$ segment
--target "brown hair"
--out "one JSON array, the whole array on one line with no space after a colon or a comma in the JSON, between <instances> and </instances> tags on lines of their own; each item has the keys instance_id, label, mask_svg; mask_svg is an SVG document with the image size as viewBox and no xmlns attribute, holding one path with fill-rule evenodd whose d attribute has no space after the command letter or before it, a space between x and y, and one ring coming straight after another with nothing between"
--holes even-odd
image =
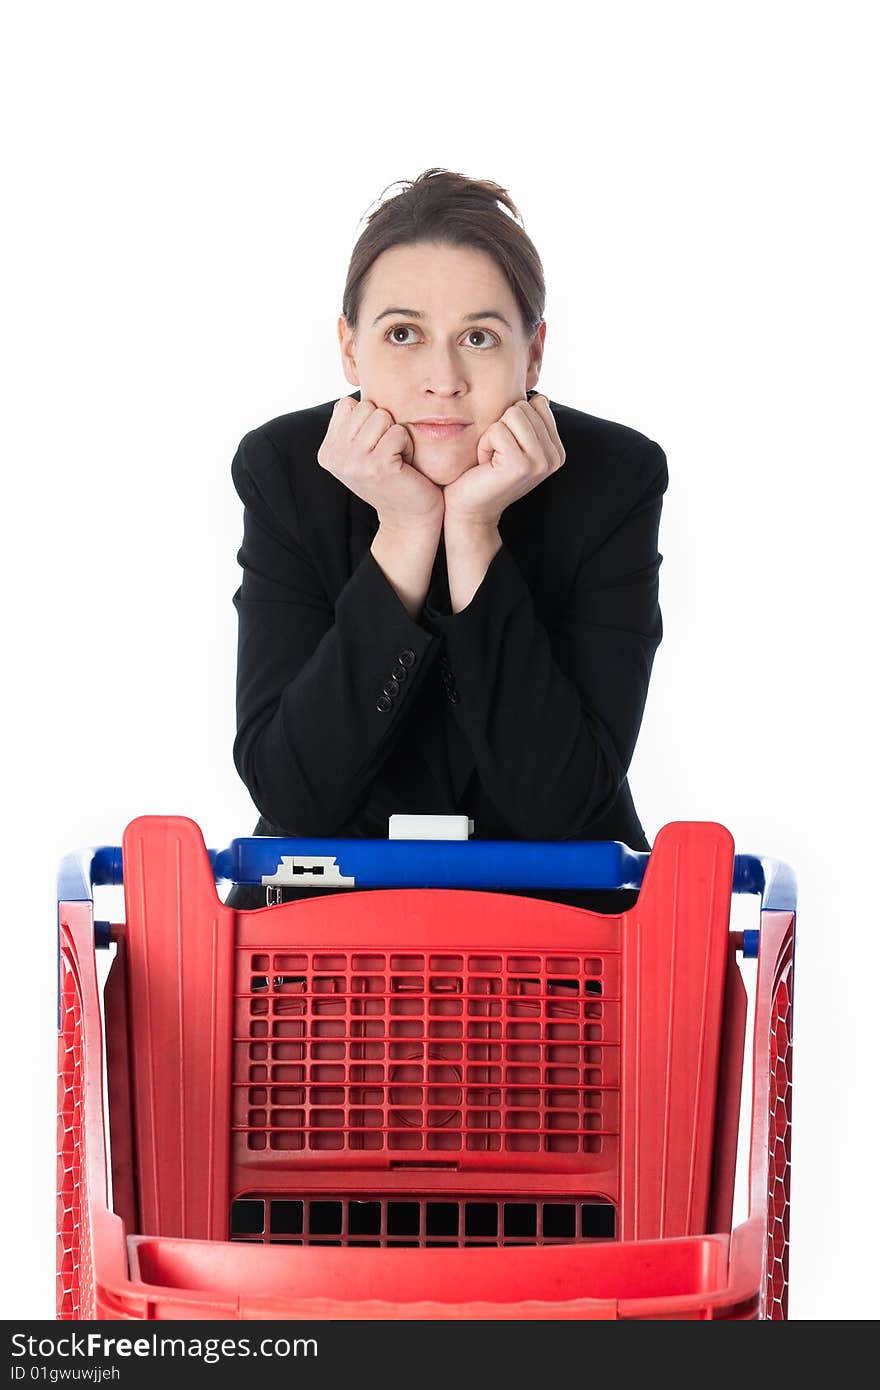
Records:
<instances>
[{"instance_id":1,"label":"brown hair","mask_svg":"<svg viewBox=\"0 0 880 1390\"><path fill-rule=\"evenodd\" d=\"M342 308L348 327L355 333L366 278L373 263L383 251L397 245L429 242L470 247L490 254L508 280L518 304L526 336L530 339L543 319L546 292L543 270L537 250L523 229L521 217L507 190L493 182L476 180L435 166L426 170L413 181L397 180L408 184L404 191L384 202L368 217L366 226L353 249L345 285ZM511 216L501 210L499 203L508 209Z\"/></svg>"}]
</instances>

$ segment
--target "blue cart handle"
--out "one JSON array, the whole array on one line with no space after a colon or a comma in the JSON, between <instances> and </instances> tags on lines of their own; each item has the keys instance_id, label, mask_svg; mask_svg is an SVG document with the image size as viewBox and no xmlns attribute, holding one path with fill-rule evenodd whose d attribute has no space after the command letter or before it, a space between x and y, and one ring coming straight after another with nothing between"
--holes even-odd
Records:
<instances>
[{"instance_id":1,"label":"blue cart handle","mask_svg":"<svg viewBox=\"0 0 880 1390\"><path fill-rule=\"evenodd\" d=\"M650 855L615 841L461 841L331 839L245 837L234 839L226 850L207 850L215 881L263 886L268 880L289 886L315 886L321 874L327 888L437 887L504 890L520 888L549 889L639 890ZM796 911L797 892L795 874L787 864L764 855L736 854L732 892L761 895L761 910ZM122 847L104 846L68 854L61 862L58 875L58 902L92 900L94 886L123 884Z\"/></svg>"}]
</instances>

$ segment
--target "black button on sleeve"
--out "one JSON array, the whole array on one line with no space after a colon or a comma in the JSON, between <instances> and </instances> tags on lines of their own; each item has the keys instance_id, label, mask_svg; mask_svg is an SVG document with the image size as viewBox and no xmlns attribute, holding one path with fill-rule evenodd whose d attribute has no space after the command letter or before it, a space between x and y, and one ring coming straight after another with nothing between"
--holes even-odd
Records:
<instances>
[{"instance_id":1,"label":"black button on sleeve","mask_svg":"<svg viewBox=\"0 0 880 1390\"><path fill-rule=\"evenodd\" d=\"M376 708L381 712L386 712L392 708L392 699L387 695L383 693L376 701Z\"/></svg>"},{"instance_id":2,"label":"black button on sleeve","mask_svg":"<svg viewBox=\"0 0 880 1390\"><path fill-rule=\"evenodd\" d=\"M415 664L416 658L415 652L410 649L403 649L398 654L398 659L405 667L410 668Z\"/></svg>"}]
</instances>

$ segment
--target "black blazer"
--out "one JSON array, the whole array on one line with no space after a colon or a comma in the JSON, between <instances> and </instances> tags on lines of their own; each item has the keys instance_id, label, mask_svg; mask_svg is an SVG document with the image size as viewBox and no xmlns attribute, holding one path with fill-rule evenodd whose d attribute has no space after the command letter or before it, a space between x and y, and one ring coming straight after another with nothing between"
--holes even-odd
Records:
<instances>
[{"instance_id":1,"label":"black blazer","mask_svg":"<svg viewBox=\"0 0 880 1390\"><path fill-rule=\"evenodd\" d=\"M469 606L452 615L442 535L426 603L417 619L412 619L369 550L379 525L377 513L316 462L335 400L276 417L243 436L232 463L232 479L245 508L241 584L233 599L239 621L234 764L261 814L253 835L387 839L390 813L465 813L474 819L474 839L607 839L650 850L630 793L627 774L641 724L653 661L663 630L658 598L658 526L668 478L665 451L638 430L550 401L567 457L562 467L506 509L498 523L502 544ZM637 895L561 891L528 894L606 910L625 910ZM236 907L266 906L265 889L240 887L226 900ZM321 889L284 889L284 899L320 895Z\"/></svg>"}]
</instances>

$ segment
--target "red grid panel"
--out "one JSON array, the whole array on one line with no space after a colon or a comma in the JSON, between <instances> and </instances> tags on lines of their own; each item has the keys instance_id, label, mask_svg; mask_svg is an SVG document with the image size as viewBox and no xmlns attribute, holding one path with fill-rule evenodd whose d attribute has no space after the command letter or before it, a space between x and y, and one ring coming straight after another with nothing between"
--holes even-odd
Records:
<instances>
[{"instance_id":1,"label":"red grid panel","mask_svg":"<svg viewBox=\"0 0 880 1390\"><path fill-rule=\"evenodd\" d=\"M57 1190L56 1199L56 1313L59 1320L94 1318L94 1295L85 1153L84 1078L82 1007L78 982L64 954L60 962L61 1027L58 1038Z\"/></svg>"},{"instance_id":2,"label":"red grid panel","mask_svg":"<svg viewBox=\"0 0 880 1390\"><path fill-rule=\"evenodd\" d=\"M775 1321L788 1318L788 1278L791 1148L792 1062L792 985L793 962L789 956L774 994L771 1018L768 1159L767 1304L767 1316Z\"/></svg>"},{"instance_id":3,"label":"red grid panel","mask_svg":"<svg viewBox=\"0 0 880 1390\"><path fill-rule=\"evenodd\" d=\"M282 952L269 946L236 950L233 1112L234 1155L243 1163L255 1153L333 1162L351 1156L456 1160L480 1154L548 1169L577 1166L580 1171L616 1164L619 1125L620 951L599 954L508 951L442 953L426 951Z\"/></svg>"}]
</instances>

